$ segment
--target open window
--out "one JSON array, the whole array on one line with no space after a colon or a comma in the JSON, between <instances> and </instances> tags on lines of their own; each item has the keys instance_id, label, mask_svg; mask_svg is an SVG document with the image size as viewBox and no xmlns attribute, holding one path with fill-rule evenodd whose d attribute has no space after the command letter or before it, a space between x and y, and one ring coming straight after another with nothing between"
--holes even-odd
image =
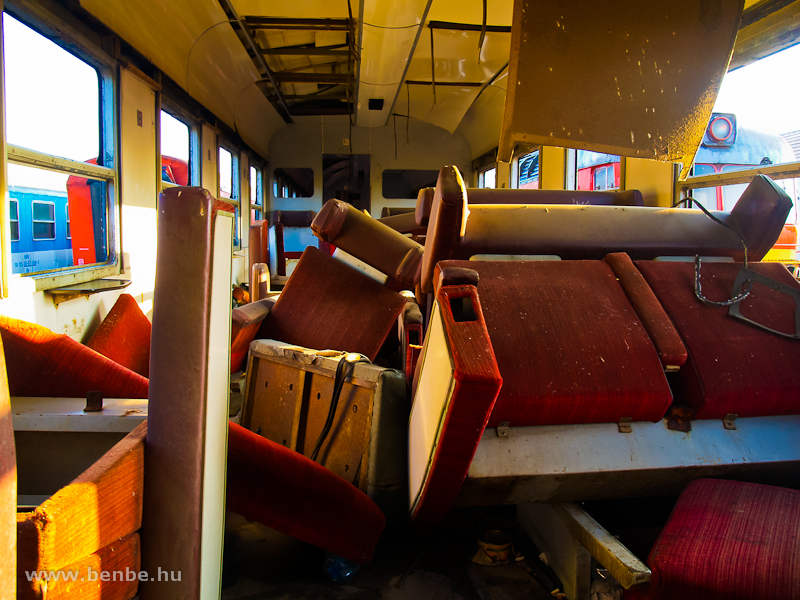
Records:
<instances>
[{"instance_id":1,"label":"open window","mask_svg":"<svg viewBox=\"0 0 800 600\"><path fill-rule=\"evenodd\" d=\"M797 205L800 200L800 108L797 103L797 86L792 78L787 79L786 74L796 72L800 61L800 45L796 45L726 73L701 144L696 154L691 175L678 185L680 194L691 198L687 207L699 204L711 211L731 211L755 174L761 173L770 177L790 196L793 206L779 240L764 259L783 262L792 267L797 266Z\"/></svg>"},{"instance_id":2,"label":"open window","mask_svg":"<svg viewBox=\"0 0 800 600\"><path fill-rule=\"evenodd\" d=\"M113 61L102 53L76 43L64 41L44 23L28 19L24 14L3 14L5 94L8 153L8 186L10 206L12 273L37 277L37 289L49 289L63 284L62 272L69 272L71 284L117 273L116 204L115 86Z\"/></svg>"},{"instance_id":3,"label":"open window","mask_svg":"<svg viewBox=\"0 0 800 600\"><path fill-rule=\"evenodd\" d=\"M264 219L264 201L263 178L263 169L259 166L251 161L249 171L250 206L251 216L251 224Z\"/></svg>"},{"instance_id":4,"label":"open window","mask_svg":"<svg viewBox=\"0 0 800 600\"><path fill-rule=\"evenodd\" d=\"M169 110L160 110L160 143L162 188L172 185L199 185L199 173L198 162L199 138L196 125L189 119L185 118L179 111Z\"/></svg>"},{"instance_id":5,"label":"open window","mask_svg":"<svg viewBox=\"0 0 800 600\"><path fill-rule=\"evenodd\" d=\"M220 144L218 151L218 164L219 198L226 200L235 207L234 232L234 248L238 250L241 246L241 196L239 157L239 151L230 146Z\"/></svg>"}]
</instances>

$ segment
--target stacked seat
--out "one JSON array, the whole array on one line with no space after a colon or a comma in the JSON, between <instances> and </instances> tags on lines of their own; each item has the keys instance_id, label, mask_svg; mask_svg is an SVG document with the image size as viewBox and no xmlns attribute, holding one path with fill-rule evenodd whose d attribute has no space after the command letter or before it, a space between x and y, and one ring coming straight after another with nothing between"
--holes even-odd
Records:
<instances>
[{"instance_id":1,"label":"stacked seat","mask_svg":"<svg viewBox=\"0 0 800 600\"><path fill-rule=\"evenodd\" d=\"M649 556L647 563L653 572L650 583L626 590L624 598L638 600L788 600L800 597L800 554L797 550L800 537L800 491L752 483L712 479L700 479L693 482L684 490Z\"/></svg>"}]
</instances>

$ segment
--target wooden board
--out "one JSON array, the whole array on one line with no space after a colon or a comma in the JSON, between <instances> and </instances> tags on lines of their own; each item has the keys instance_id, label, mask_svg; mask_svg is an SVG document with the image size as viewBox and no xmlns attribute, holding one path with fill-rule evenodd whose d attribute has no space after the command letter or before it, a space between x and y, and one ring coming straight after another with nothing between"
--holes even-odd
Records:
<instances>
[{"instance_id":1,"label":"wooden board","mask_svg":"<svg viewBox=\"0 0 800 600\"><path fill-rule=\"evenodd\" d=\"M143 423L105 454L91 467L70 484L56 493L32 512L17 515L18 546L18 572L59 569L95 552L116 540L137 531L141 527L144 465L144 443L147 423Z\"/></svg>"},{"instance_id":2,"label":"wooden board","mask_svg":"<svg viewBox=\"0 0 800 600\"><path fill-rule=\"evenodd\" d=\"M129 600L136 595L138 587L138 574L141 569L140 537L138 533L133 533L91 554L62 567L59 571L60 581L28 580L24 572L20 572L18 581L17 600ZM109 581L102 581L107 577Z\"/></svg>"}]
</instances>

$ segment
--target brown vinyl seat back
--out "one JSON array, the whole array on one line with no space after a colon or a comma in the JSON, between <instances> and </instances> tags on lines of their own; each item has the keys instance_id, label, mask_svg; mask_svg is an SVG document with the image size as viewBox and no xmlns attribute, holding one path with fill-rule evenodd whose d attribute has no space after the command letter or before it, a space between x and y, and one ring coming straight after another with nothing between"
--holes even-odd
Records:
<instances>
[{"instance_id":1,"label":"brown vinyl seat back","mask_svg":"<svg viewBox=\"0 0 800 600\"><path fill-rule=\"evenodd\" d=\"M417 223L422 226L427 226L430 216L433 199L435 192L435 188L427 187L428 188L423 188L419 191L415 211L415 218Z\"/></svg>"},{"instance_id":2,"label":"brown vinyl seat back","mask_svg":"<svg viewBox=\"0 0 800 600\"><path fill-rule=\"evenodd\" d=\"M420 283L422 292L432 292L433 269L440 260L469 258L478 254L557 255L566 260L599 259L612 252L627 252L633 260L646 260L669 255L687 256L696 255L729 257L736 261L744 260L743 237L750 260L760 260L776 241L792 205L788 196L768 178L760 175L755 177L732 211L713 213L726 227L714 222L699 210L637 206L493 205L467 205L467 191L456 168L448 165L440 173L428 228Z\"/></svg>"},{"instance_id":3,"label":"brown vinyl seat back","mask_svg":"<svg viewBox=\"0 0 800 600\"><path fill-rule=\"evenodd\" d=\"M586 190L510 189L470 188L466 190L468 204L548 204L583 205L636 206L643 206L643 196L639 190L608 191Z\"/></svg>"},{"instance_id":4,"label":"brown vinyl seat back","mask_svg":"<svg viewBox=\"0 0 800 600\"><path fill-rule=\"evenodd\" d=\"M330 199L323 207L310 226L316 236L325 242L336 245L346 252L365 262L403 285L411 287L418 281L422 252L422 246L398 232L347 203L336 199Z\"/></svg>"}]
</instances>

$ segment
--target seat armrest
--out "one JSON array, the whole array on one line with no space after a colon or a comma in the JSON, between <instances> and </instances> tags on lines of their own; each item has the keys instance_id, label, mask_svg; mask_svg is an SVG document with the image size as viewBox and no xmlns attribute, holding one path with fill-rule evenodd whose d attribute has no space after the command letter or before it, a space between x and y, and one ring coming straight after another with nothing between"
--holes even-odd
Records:
<instances>
[{"instance_id":1,"label":"seat armrest","mask_svg":"<svg viewBox=\"0 0 800 600\"><path fill-rule=\"evenodd\" d=\"M626 253L614 253L606 256L605 260L610 266L656 348L660 360L666 371L677 371L684 365L687 359L687 350L677 331L650 287Z\"/></svg>"}]
</instances>

